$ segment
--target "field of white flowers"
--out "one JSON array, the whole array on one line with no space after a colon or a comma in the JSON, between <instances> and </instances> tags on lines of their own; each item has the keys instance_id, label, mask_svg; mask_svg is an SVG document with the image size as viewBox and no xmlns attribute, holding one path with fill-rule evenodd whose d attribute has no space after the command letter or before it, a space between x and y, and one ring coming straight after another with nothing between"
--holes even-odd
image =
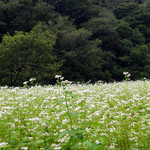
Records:
<instances>
[{"instance_id":1,"label":"field of white flowers","mask_svg":"<svg viewBox=\"0 0 150 150\"><path fill-rule=\"evenodd\" d=\"M57 85L53 86L36 86L28 88L14 88L0 87L0 150L60 150L58 149L66 150L107 150L111 149L116 150L150 150L150 81L125 81L123 82L105 84L107 83L85 84L71 84L67 86L61 86Z\"/></svg>"}]
</instances>

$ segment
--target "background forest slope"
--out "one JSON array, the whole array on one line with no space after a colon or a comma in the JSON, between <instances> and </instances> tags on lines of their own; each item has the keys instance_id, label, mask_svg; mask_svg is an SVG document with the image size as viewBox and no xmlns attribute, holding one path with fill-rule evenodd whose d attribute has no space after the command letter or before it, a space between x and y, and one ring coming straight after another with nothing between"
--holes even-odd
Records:
<instances>
[{"instance_id":1,"label":"background forest slope","mask_svg":"<svg viewBox=\"0 0 150 150\"><path fill-rule=\"evenodd\" d=\"M0 85L21 86L23 82L32 78L36 78L38 83L43 84L48 84L56 82L54 78L56 74L62 74L66 79L74 81L80 81L82 82L92 80L93 82L98 80L109 81L119 81L123 79L123 75L122 72L127 71L131 73L133 79L149 78L150 74L150 0L0 0L0 81Z\"/></svg>"}]
</instances>

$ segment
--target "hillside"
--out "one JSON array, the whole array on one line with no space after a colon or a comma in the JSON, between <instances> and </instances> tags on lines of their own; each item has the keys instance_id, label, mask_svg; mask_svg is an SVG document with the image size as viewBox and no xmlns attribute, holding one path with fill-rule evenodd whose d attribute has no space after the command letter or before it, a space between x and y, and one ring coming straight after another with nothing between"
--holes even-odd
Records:
<instances>
[{"instance_id":1,"label":"hillside","mask_svg":"<svg viewBox=\"0 0 150 150\"><path fill-rule=\"evenodd\" d=\"M123 78L122 72L127 71L131 73L131 79L141 79L145 77L150 78L150 0L9 0L0 0L0 71L0 85L17 86L22 86L23 82L32 78L36 78L39 84L53 84L55 81L54 76L57 74L62 74L67 79L73 81L79 81L83 82L91 80L93 82L100 80L107 81L121 81Z\"/></svg>"}]
</instances>

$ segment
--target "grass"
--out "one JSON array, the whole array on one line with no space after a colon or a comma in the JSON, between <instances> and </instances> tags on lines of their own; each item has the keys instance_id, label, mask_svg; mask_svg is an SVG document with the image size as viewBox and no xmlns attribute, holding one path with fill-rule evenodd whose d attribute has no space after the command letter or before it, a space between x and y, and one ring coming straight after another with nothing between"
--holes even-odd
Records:
<instances>
[{"instance_id":1,"label":"grass","mask_svg":"<svg viewBox=\"0 0 150 150\"><path fill-rule=\"evenodd\" d=\"M107 150L111 149L116 150L150 150L150 81L124 81L124 82L104 84L103 83L89 84L75 84L63 86L56 85L54 86L36 86L28 88L13 88L1 87L0 92L0 150L56 150L60 149L65 150Z\"/></svg>"}]
</instances>

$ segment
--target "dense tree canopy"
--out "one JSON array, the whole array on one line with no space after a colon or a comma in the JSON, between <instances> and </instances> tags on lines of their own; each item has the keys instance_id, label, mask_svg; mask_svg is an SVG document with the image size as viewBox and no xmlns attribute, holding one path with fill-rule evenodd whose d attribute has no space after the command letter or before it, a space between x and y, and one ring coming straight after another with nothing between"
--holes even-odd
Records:
<instances>
[{"instance_id":1,"label":"dense tree canopy","mask_svg":"<svg viewBox=\"0 0 150 150\"><path fill-rule=\"evenodd\" d=\"M55 75L59 73L59 69L61 65L61 62L56 62L56 58L53 54L52 50L55 43L55 36L51 35L48 31L42 31L41 27L39 26L35 26L32 31L28 33L24 33L23 31L16 31L14 37L9 34L8 34L3 37L2 42L0 45L0 66L1 70L0 75L1 78L0 83L2 85L11 85L9 86L16 85L22 85L24 80L25 81L34 77L38 82L48 84L50 83Z\"/></svg>"},{"instance_id":2,"label":"dense tree canopy","mask_svg":"<svg viewBox=\"0 0 150 150\"><path fill-rule=\"evenodd\" d=\"M35 77L39 83L44 84L53 83L55 74L61 73L68 80L84 82L90 80L94 82L99 80L110 81L119 81L123 79L122 71L128 71L132 74L131 79L137 79L146 77L149 78L150 74L150 1L148 0L60 0L0 0L0 70L1 68L0 77L0 85L4 85L6 84L12 86L22 85L22 83L30 78Z\"/></svg>"}]
</instances>

